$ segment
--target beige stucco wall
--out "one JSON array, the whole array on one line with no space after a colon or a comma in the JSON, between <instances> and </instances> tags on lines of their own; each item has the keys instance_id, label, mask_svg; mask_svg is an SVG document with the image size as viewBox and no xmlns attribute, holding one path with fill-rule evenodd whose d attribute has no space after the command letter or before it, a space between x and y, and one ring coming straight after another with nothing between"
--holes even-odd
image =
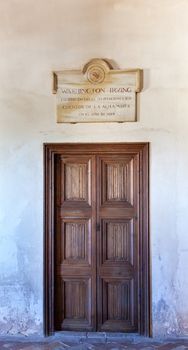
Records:
<instances>
[{"instance_id":1,"label":"beige stucco wall","mask_svg":"<svg viewBox=\"0 0 188 350\"><path fill-rule=\"evenodd\" d=\"M188 19L188 0L45 0L1 0L0 5L0 143L1 147L0 158L1 169L0 178L0 333L42 333L43 316L42 312L43 294L43 142L103 142L149 141L151 145L150 174L150 213L151 235L153 334L163 336L188 335L188 276L187 272L188 250L188 135ZM138 67L144 69L144 89L139 98L139 119L138 123L116 124L57 124L55 117L55 98L51 92L51 71L67 68L80 68L92 57L102 57L114 60L121 68Z\"/></svg>"}]
</instances>

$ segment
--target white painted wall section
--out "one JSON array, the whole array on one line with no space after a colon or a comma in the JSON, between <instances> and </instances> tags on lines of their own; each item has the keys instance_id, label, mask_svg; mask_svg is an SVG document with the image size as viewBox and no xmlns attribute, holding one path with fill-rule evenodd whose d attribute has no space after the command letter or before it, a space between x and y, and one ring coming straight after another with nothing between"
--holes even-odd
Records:
<instances>
[{"instance_id":1,"label":"white painted wall section","mask_svg":"<svg viewBox=\"0 0 188 350\"><path fill-rule=\"evenodd\" d=\"M153 336L188 336L188 276L187 272L188 250L188 76L188 0L47 0L7 0L0 3L0 168L0 334L30 334L43 332L43 142L133 142L146 141L151 143L150 162L150 217L151 235ZM137 123L113 124L57 124L55 117L55 97L52 93L52 70L80 68L89 60L95 57L107 58L115 61L120 68L140 68L144 70L144 89L139 96L139 115Z\"/></svg>"}]
</instances>

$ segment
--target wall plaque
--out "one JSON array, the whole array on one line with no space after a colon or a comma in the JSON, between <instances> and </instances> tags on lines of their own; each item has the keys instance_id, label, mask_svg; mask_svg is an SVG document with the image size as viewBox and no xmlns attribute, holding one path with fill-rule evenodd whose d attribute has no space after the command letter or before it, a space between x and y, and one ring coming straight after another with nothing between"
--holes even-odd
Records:
<instances>
[{"instance_id":1,"label":"wall plaque","mask_svg":"<svg viewBox=\"0 0 188 350\"><path fill-rule=\"evenodd\" d=\"M138 69L127 70L113 69L107 60L99 59L93 59L86 64L82 70L70 70L58 71L53 73L53 91L57 97L57 122L61 123L94 122L128 122L136 121L136 101L137 93L142 90L142 70Z\"/></svg>"}]
</instances>

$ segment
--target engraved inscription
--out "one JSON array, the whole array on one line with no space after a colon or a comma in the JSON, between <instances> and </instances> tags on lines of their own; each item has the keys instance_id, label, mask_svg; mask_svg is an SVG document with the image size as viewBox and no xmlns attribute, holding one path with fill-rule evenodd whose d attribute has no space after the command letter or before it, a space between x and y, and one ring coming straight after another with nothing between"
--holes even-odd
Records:
<instances>
[{"instance_id":1,"label":"engraved inscription","mask_svg":"<svg viewBox=\"0 0 188 350\"><path fill-rule=\"evenodd\" d=\"M59 122L63 117L64 121L68 120L68 115L70 120L76 120L76 115L79 121L83 122L90 121L110 121L115 120L117 115L119 121L125 121L127 118L130 122L135 120L135 91L131 87L125 88L120 86L116 86L112 88L102 88L98 86L94 88L89 87L87 88L68 88L64 85L58 89L57 96L58 106L58 110Z\"/></svg>"}]
</instances>

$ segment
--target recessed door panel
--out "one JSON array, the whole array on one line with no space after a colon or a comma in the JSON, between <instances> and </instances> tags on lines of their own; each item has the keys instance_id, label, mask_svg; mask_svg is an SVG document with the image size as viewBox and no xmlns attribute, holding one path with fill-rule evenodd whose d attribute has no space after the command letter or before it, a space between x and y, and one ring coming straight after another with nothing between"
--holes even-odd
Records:
<instances>
[{"instance_id":1,"label":"recessed door panel","mask_svg":"<svg viewBox=\"0 0 188 350\"><path fill-rule=\"evenodd\" d=\"M112 157L108 157L104 159L100 159L101 165L100 163L101 171L101 183L102 185L101 190L101 194L102 204L107 204L111 205L116 204L116 205L123 202L131 206L133 205L133 158L125 156L124 158L119 155L119 159Z\"/></svg>"},{"instance_id":2,"label":"recessed door panel","mask_svg":"<svg viewBox=\"0 0 188 350\"><path fill-rule=\"evenodd\" d=\"M101 248L102 260L102 264L106 264L123 263L127 262L133 265L133 244L134 226L133 219L127 220L103 219L101 226L101 236L102 244Z\"/></svg>"},{"instance_id":3,"label":"recessed door panel","mask_svg":"<svg viewBox=\"0 0 188 350\"><path fill-rule=\"evenodd\" d=\"M91 205L91 159L86 158L82 157L77 158L71 157L65 157L61 156L61 180L62 182L61 186L62 190L61 195L61 200L62 204L68 205L76 203L80 205L85 204Z\"/></svg>"},{"instance_id":4,"label":"recessed door panel","mask_svg":"<svg viewBox=\"0 0 188 350\"><path fill-rule=\"evenodd\" d=\"M90 299L91 291L91 278L63 278L61 284L62 296L61 296L64 301L61 312L62 323L61 325L62 329L70 330L79 328L80 329L90 328L91 324L91 297Z\"/></svg>"},{"instance_id":5,"label":"recessed door panel","mask_svg":"<svg viewBox=\"0 0 188 350\"><path fill-rule=\"evenodd\" d=\"M60 245L61 255L60 259L62 264L78 264L91 265L91 249L92 251L91 242L91 220L85 219L64 219L61 223L61 240Z\"/></svg>"},{"instance_id":6,"label":"recessed door panel","mask_svg":"<svg viewBox=\"0 0 188 350\"><path fill-rule=\"evenodd\" d=\"M131 331L133 332L137 330L137 319L134 314L134 281L129 279L117 278L105 278L98 281L101 286L102 294L102 307L101 311L102 317L102 322L101 327L103 331Z\"/></svg>"}]
</instances>

